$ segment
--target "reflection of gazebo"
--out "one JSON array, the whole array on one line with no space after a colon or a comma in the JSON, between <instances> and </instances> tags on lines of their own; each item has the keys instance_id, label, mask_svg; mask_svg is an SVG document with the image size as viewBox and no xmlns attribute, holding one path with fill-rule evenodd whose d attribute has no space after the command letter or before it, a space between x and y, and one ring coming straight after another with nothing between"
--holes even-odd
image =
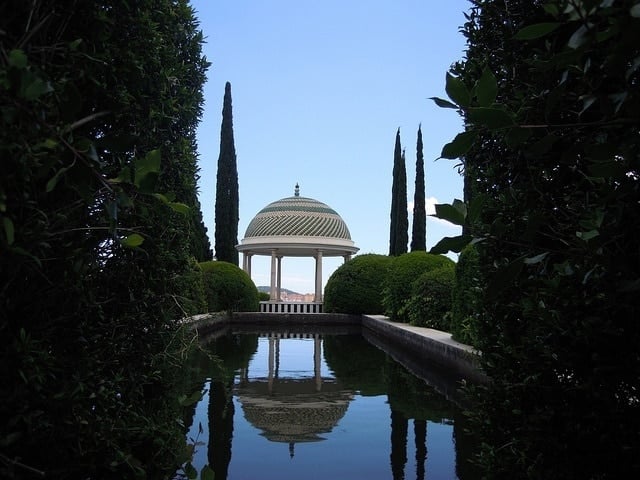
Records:
<instances>
[{"instance_id":1,"label":"reflection of gazebo","mask_svg":"<svg viewBox=\"0 0 640 480\"><path fill-rule=\"evenodd\" d=\"M320 372L320 335L314 335L314 377L298 378L278 378L279 336L269 335L268 377L260 379L243 379L237 389L237 395L242 407L246 420L262 432L261 434L270 441L288 443L291 457L293 456L295 443L312 442L324 440L321 434L330 432L344 415L354 392L345 389L334 379L322 379Z\"/></svg>"},{"instance_id":2,"label":"reflection of gazebo","mask_svg":"<svg viewBox=\"0 0 640 480\"><path fill-rule=\"evenodd\" d=\"M299 187L296 183L295 195L271 203L264 208L252 219L240 244L236 246L237 250L243 253L243 268L251 277L251 259L253 255L271 255L270 302L281 302L281 261L283 257L314 257L316 262L314 303L322 304L322 259L326 256L343 256L346 261L359 250L351 239L347 225L337 213L327 205L316 200L299 196ZM292 311L283 309L275 311Z\"/></svg>"}]
</instances>

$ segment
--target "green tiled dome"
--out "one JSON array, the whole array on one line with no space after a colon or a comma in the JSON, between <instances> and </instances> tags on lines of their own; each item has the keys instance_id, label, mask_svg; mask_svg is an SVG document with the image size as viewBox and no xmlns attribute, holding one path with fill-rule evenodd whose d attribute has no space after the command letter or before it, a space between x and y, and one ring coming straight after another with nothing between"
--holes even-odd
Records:
<instances>
[{"instance_id":1,"label":"green tiled dome","mask_svg":"<svg viewBox=\"0 0 640 480\"><path fill-rule=\"evenodd\" d=\"M351 240L350 233L347 226L338 213L325 204L314 199L297 196L284 198L271 203L261 210L252 220L248 226L245 235L246 239L253 237L291 236L316 237L324 237Z\"/></svg>"}]
</instances>

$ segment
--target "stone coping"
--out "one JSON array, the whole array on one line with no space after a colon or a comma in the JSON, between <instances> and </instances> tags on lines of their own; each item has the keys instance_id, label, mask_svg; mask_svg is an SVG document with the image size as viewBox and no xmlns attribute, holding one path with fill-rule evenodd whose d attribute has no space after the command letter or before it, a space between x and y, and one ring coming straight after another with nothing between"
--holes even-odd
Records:
<instances>
[{"instance_id":1,"label":"stone coping","mask_svg":"<svg viewBox=\"0 0 640 480\"><path fill-rule=\"evenodd\" d=\"M390 321L387 317L379 315L362 315L362 323L363 327L374 332L377 336L381 336L389 346L401 349L397 352L397 356L404 356L402 350L408 350L413 354L413 358L417 360L416 368L420 363L419 359L434 363L450 372L457 374L463 379L476 383L485 383L489 380L480 367L480 353L471 346L453 340L450 333L429 328L416 326ZM402 363L407 363L401 359L395 358ZM415 366L409 368L415 371Z\"/></svg>"}]
</instances>

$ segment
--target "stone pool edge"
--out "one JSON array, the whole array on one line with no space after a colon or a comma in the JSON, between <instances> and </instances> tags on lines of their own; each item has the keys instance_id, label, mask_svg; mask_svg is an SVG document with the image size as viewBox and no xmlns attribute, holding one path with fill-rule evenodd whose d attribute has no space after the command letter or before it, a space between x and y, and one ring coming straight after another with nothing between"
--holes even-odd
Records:
<instances>
[{"instance_id":1,"label":"stone pool edge","mask_svg":"<svg viewBox=\"0 0 640 480\"><path fill-rule=\"evenodd\" d=\"M431 361L448 370L453 371L465 379L475 383L486 383L488 378L479 365L480 353L471 346L453 340L451 334L447 332L390 321L387 317L380 315L318 314L291 314L248 312L236 312L231 315L224 313L213 313L197 315L183 320L200 335L207 336L208 332L241 324L261 325L265 324L300 326L321 325L325 326L352 325L360 326L374 333L379 340L389 344L390 350L396 347Z\"/></svg>"}]
</instances>

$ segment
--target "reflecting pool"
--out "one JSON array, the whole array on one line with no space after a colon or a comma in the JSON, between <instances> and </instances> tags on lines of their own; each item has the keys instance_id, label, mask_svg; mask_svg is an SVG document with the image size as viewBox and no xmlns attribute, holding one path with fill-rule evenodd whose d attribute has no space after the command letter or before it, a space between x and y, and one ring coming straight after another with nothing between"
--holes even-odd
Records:
<instances>
[{"instance_id":1,"label":"reflecting pool","mask_svg":"<svg viewBox=\"0 0 640 480\"><path fill-rule=\"evenodd\" d=\"M291 333L281 331L246 334L226 334L209 342L204 348L220 360L220 364L200 354L185 370L195 386L206 392L187 414L188 442L195 445L192 464L199 473L206 464L214 470L216 480L233 479L471 479L476 478L467 461L470 441L463 435L464 419L456 406L424 381L410 373L387 353L371 344L361 334Z\"/></svg>"}]
</instances>

